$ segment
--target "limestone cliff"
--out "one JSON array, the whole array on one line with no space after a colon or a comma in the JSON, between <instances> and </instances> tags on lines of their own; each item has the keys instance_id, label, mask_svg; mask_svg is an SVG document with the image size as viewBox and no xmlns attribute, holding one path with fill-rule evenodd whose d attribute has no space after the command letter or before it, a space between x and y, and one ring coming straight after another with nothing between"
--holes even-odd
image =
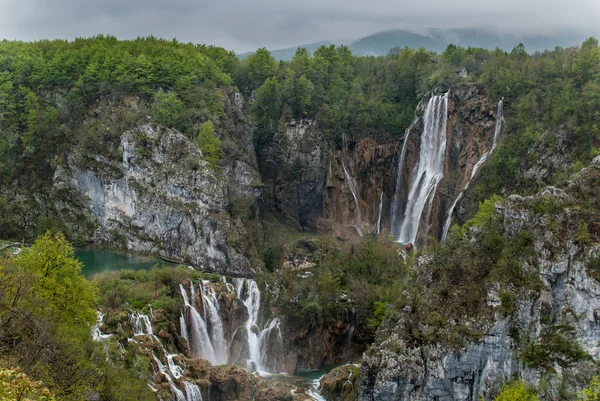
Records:
<instances>
[{"instance_id":1,"label":"limestone cliff","mask_svg":"<svg viewBox=\"0 0 600 401\"><path fill-rule=\"evenodd\" d=\"M212 271L240 276L253 276L256 267L251 265L252 250L239 245L236 240L247 235L243 224L226 212L229 202L243 198L254 204L263 190L253 151L251 129L245 119L239 94L227 98L226 110L229 114L222 133L224 146L246 148L248 153L230 154L218 171L211 170L202 153L186 136L173 129L166 129L152 123L149 119L120 134L118 142L111 151L119 157L108 157L101 153L90 153L86 147L74 148L67 157L67 162L59 166L55 175L54 187L77 194L95 227L90 240L96 244L106 244L137 252L152 253ZM63 208L63 214L81 207L70 203ZM111 144L107 142L104 147L110 148Z\"/></svg>"},{"instance_id":2,"label":"limestone cliff","mask_svg":"<svg viewBox=\"0 0 600 401\"><path fill-rule=\"evenodd\" d=\"M600 357L598 345L600 338L598 311L600 307L600 284L597 279L600 232L598 210L598 194L591 191L600 178L600 156L589 166L578 173L564 189L549 187L528 198L514 195L496 205L495 212L502 222L504 235L507 239L528 238L532 241L531 252L515 256L518 268L537 277L537 284L527 289L513 284L503 285L497 281L482 283L487 290L486 305L478 317L464 315L462 323L481 333L478 338L459 348L449 347L440 342L427 345L415 345L398 329L411 311L406 310L385 322L379 330L378 341L364 356L361 374L360 400L442 400L447 401L493 399L503 381L519 377L538 385L542 379L546 382L544 399L554 399L561 390L570 394L595 371L588 360ZM557 350L552 347L570 337L586 354L577 354L573 345ZM422 257L417 268L421 271L431 261ZM514 291L514 298L506 295ZM423 325L419 330L428 331Z\"/></svg>"}]
</instances>

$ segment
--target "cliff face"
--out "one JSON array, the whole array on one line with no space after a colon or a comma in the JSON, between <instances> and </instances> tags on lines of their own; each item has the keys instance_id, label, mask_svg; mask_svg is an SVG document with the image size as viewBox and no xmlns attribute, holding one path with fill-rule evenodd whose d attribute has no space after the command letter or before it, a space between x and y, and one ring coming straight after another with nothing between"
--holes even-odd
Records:
<instances>
[{"instance_id":1,"label":"cliff face","mask_svg":"<svg viewBox=\"0 0 600 401\"><path fill-rule=\"evenodd\" d=\"M292 223L302 230L313 231L317 229L318 221L322 214L323 190L325 182L329 157L329 150L326 142L314 121L308 120L290 121L280 132L274 136L270 146L262 153L263 167L262 177L266 185L265 202L278 215L288 222Z\"/></svg>"},{"instance_id":2,"label":"cliff face","mask_svg":"<svg viewBox=\"0 0 600 401\"><path fill-rule=\"evenodd\" d=\"M255 271L249 260L250 252L235 245L232 239L246 236L243 224L224 211L232 199L246 198L252 204L262 192L262 184L256 166L252 144L251 130L244 120L241 105L235 103L237 96L233 95L228 99L229 125L225 124L224 140L234 136L249 152L227 160L223 169L215 172L210 169L201 152L187 137L172 129L163 129L148 122L122 133L114 153L121 156L117 160L98 154L91 154L83 149L73 149L65 166L57 170L54 186L81 194L84 206L96 227L90 241L100 244L109 244L133 251L152 253L218 272L241 276L252 276ZM75 210L75 206L66 206L64 210Z\"/></svg>"},{"instance_id":3,"label":"cliff face","mask_svg":"<svg viewBox=\"0 0 600 401\"><path fill-rule=\"evenodd\" d=\"M598 311L600 304L600 285L597 279L597 262L600 249L600 230L597 210L598 196L590 190L600 178L600 158L596 158L591 165L575 176L569 186L564 189L549 187L531 197L511 196L505 202L497 203L495 213L501 218L504 236L509 239L525 235L533 240L532 251L518 258L518 268L534 274L539 280L539 288L525 290L492 282L487 286L486 309L478 320L465 316L466 321L472 321L471 327L482 333L479 340L468 343L464 348L454 349L440 344L416 346L403 337L397 329L403 322L403 313L386 321L380 329L377 342L364 356L361 374L360 400L478 400L481 395L487 400L493 399L503 381L518 377L537 384L543 378L548 381L546 392L549 399L565 390L572 394L584 376L593 374L594 370L586 367L588 357L568 354L576 347L569 345L555 356L550 340L572 336L572 341L595 360L600 356L598 342L600 338ZM507 290L516 292L512 305L505 295ZM510 313L501 313L501 307L508 308ZM542 350L543 358L533 350ZM418 263L427 264L427 260L423 259Z\"/></svg>"}]
</instances>

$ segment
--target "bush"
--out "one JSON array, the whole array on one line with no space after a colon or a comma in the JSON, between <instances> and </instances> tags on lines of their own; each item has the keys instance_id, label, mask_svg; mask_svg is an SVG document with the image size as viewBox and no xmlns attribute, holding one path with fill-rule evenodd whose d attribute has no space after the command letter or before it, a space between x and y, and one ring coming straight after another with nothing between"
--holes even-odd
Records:
<instances>
[{"instance_id":1,"label":"bush","mask_svg":"<svg viewBox=\"0 0 600 401\"><path fill-rule=\"evenodd\" d=\"M511 383L505 384L502 387L498 396L494 398L494 401L538 401L539 399L535 391L527 387L526 383L523 381L516 381Z\"/></svg>"}]
</instances>

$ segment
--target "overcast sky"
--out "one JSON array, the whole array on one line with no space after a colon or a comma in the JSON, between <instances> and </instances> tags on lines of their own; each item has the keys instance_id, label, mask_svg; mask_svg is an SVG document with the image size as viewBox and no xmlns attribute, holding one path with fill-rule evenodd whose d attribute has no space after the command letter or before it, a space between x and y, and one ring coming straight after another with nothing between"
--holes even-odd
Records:
<instances>
[{"instance_id":1,"label":"overcast sky","mask_svg":"<svg viewBox=\"0 0 600 401\"><path fill-rule=\"evenodd\" d=\"M387 29L421 30L428 28L484 27L522 33L547 33L568 30L588 36L600 36L600 0L312 0L57 0L0 0L0 38L31 40L46 38L65 38L86 37L100 33L111 34L121 38L151 35L168 38L177 37L180 41L213 44L242 52L265 46L272 49L323 40L346 41Z\"/></svg>"}]
</instances>

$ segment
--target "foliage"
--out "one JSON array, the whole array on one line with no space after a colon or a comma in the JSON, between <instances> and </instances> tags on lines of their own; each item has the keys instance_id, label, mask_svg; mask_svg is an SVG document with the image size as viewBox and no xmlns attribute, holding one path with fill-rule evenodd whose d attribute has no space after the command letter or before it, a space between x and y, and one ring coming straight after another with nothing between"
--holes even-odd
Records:
<instances>
[{"instance_id":1,"label":"foliage","mask_svg":"<svg viewBox=\"0 0 600 401\"><path fill-rule=\"evenodd\" d=\"M521 352L521 356L527 365L533 368L539 368L548 371L553 371L556 364L563 369L572 366L574 363L591 358L578 343L575 338L576 330L573 326L564 325L556 325L544 328L538 339L534 340L526 338L523 341Z\"/></svg>"},{"instance_id":2,"label":"foliage","mask_svg":"<svg viewBox=\"0 0 600 401\"><path fill-rule=\"evenodd\" d=\"M100 390L103 400L130 400L147 399L151 392L140 378L125 364L121 364L116 356L108 363L104 347L92 341L90 328L96 321L97 286L93 283L86 281L81 272L81 263L74 258L73 249L62 235L47 233L39 238L32 246L14 257L0 259L0 338L3 364L18 365L34 380L43 382L58 400L76 400L87 399L91 393L98 391L102 385L111 388L139 388L138 394L125 391L110 394ZM9 381L13 384L0 385L0 394L5 390L10 392L13 385L31 392L27 397L39 396L33 399L53 399L38 382L30 382L20 373L1 371L0 382ZM130 378L125 386L116 384L124 378Z\"/></svg>"},{"instance_id":3,"label":"foliage","mask_svg":"<svg viewBox=\"0 0 600 401\"><path fill-rule=\"evenodd\" d=\"M196 143L202 152L205 160L206 160L213 171L216 171L218 163L220 162L224 155L221 140L216 136L214 124L210 121L207 121L200 126L200 131L196 139Z\"/></svg>"},{"instance_id":4,"label":"foliage","mask_svg":"<svg viewBox=\"0 0 600 401\"><path fill-rule=\"evenodd\" d=\"M494 399L494 401L539 401L536 392L529 388L524 381L520 380L509 383L504 384L501 389L499 394Z\"/></svg>"},{"instance_id":5,"label":"foliage","mask_svg":"<svg viewBox=\"0 0 600 401\"><path fill-rule=\"evenodd\" d=\"M600 376L595 376L590 382L588 386L580 391L577 398L578 401L600 401Z\"/></svg>"},{"instance_id":6,"label":"foliage","mask_svg":"<svg viewBox=\"0 0 600 401\"><path fill-rule=\"evenodd\" d=\"M18 369L8 369L0 368L0 399L4 401L19 401L23 400L40 401L55 401L54 397L43 383L41 382L32 381L29 377Z\"/></svg>"}]
</instances>

